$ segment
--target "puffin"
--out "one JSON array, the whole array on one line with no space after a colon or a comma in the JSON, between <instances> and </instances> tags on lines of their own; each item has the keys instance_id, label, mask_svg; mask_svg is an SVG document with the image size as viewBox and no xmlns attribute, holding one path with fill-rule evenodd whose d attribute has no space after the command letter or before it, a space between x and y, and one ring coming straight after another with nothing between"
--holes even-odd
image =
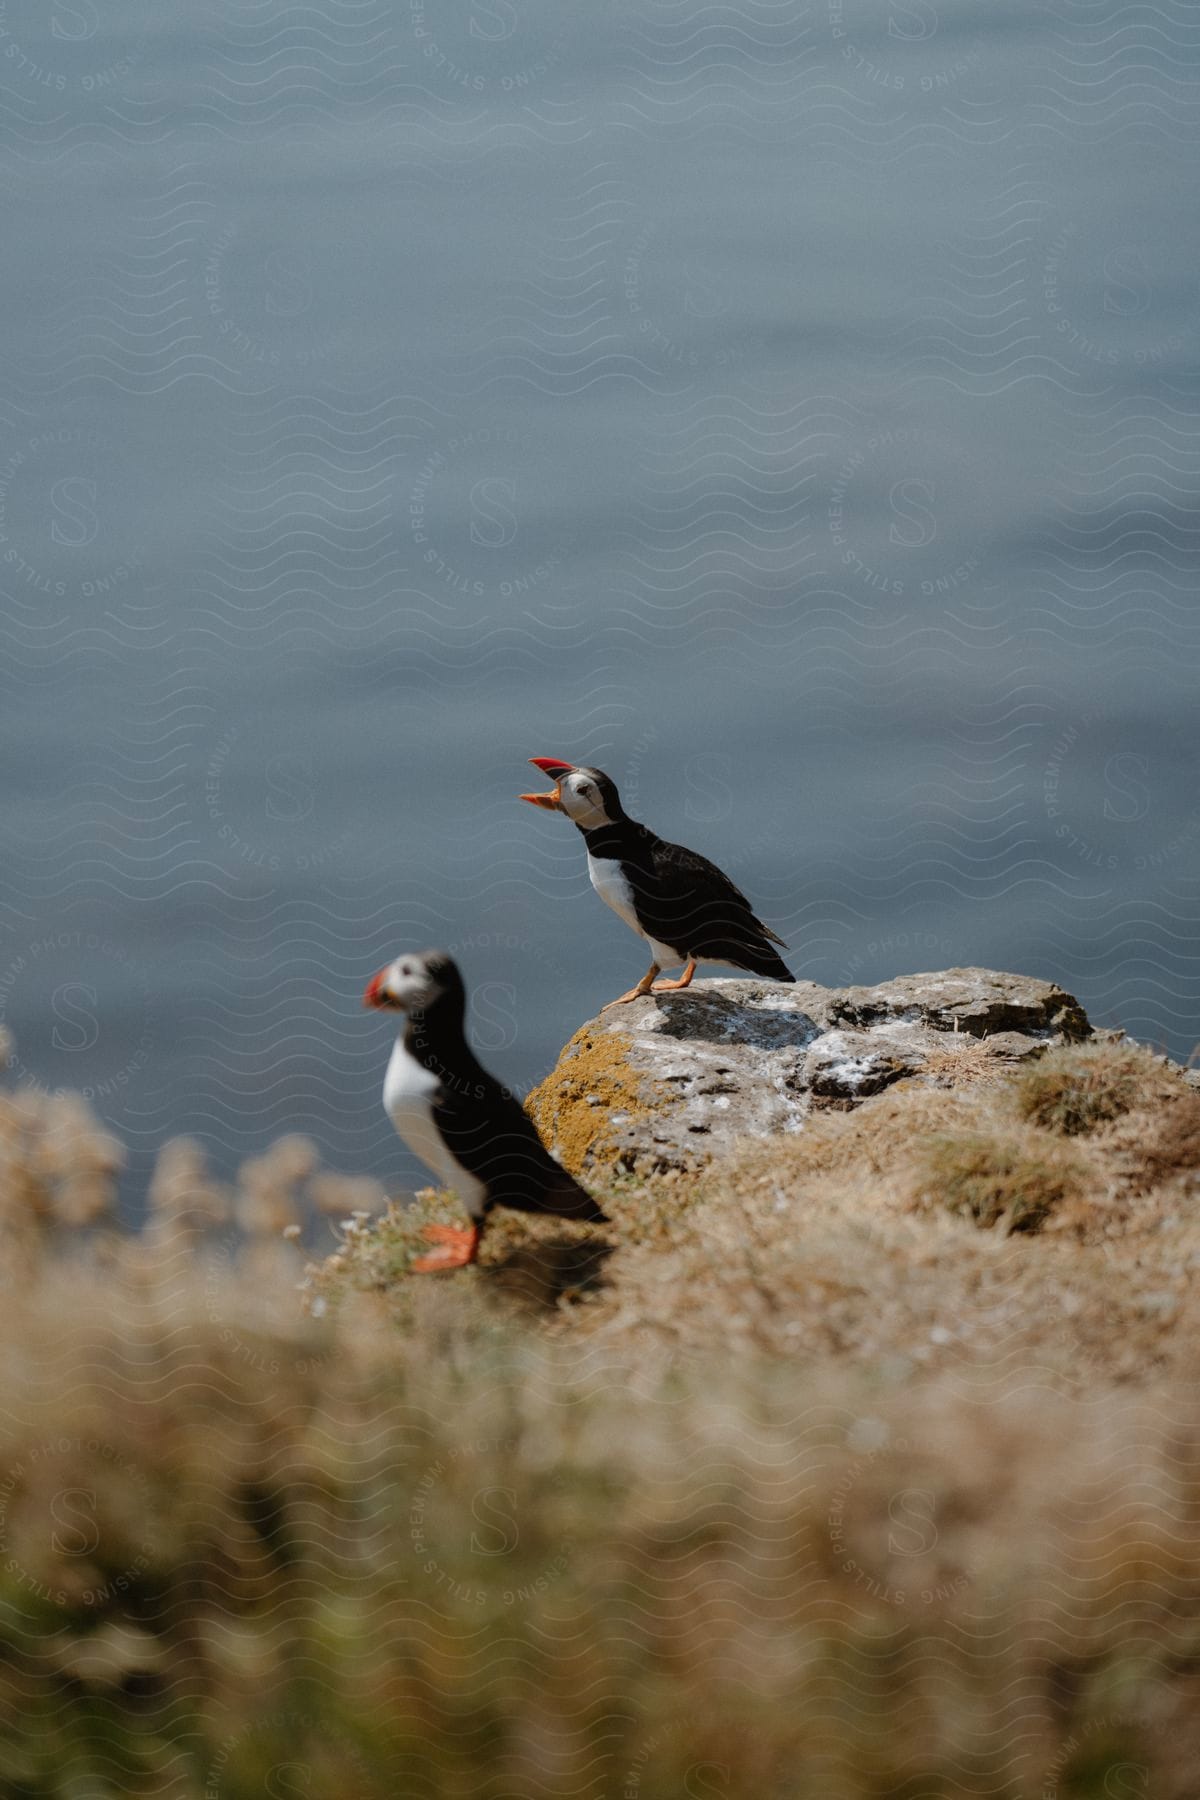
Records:
<instances>
[{"instance_id":1,"label":"puffin","mask_svg":"<svg viewBox=\"0 0 1200 1800\"><path fill-rule=\"evenodd\" d=\"M638 984L607 1005L626 1003L649 993L688 988L699 960L723 962L766 978L792 984L795 979L775 947L787 948L782 939L754 915L749 901L728 876L701 854L661 838L625 813L614 781L600 770L547 757L529 759L556 784L551 792L526 793L519 797L539 808L565 813L584 837L590 881L598 894L649 946L653 962ZM658 980L662 969L685 964L678 978Z\"/></svg>"},{"instance_id":2,"label":"puffin","mask_svg":"<svg viewBox=\"0 0 1200 1800\"><path fill-rule=\"evenodd\" d=\"M468 1228L429 1224L423 1236L438 1248L411 1264L416 1273L456 1269L476 1262L486 1216L498 1205L530 1213L547 1213L590 1223L608 1223L606 1213L545 1148L535 1126L514 1096L482 1068L469 1046L464 1031L466 996L461 972L445 952L430 950L400 956L373 975L363 994L363 1006L402 1014L406 1022L396 1039L384 1080L383 1105L400 1137L446 1187L456 1190L472 1222Z\"/></svg>"}]
</instances>

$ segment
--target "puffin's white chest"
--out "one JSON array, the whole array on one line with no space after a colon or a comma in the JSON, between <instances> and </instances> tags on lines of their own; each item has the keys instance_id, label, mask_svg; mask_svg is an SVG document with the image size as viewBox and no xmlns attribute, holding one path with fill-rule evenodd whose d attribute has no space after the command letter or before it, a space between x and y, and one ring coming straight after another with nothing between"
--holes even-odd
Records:
<instances>
[{"instance_id":1,"label":"puffin's white chest","mask_svg":"<svg viewBox=\"0 0 1200 1800\"><path fill-rule=\"evenodd\" d=\"M440 1086L439 1079L408 1052L402 1037L397 1037L385 1076L383 1095L384 1106L398 1134L410 1150L425 1163L440 1184L455 1189L470 1213L477 1216L486 1198L486 1186L459 1164L443 1141L433 1116L433 1105Z\"/></svg>"},{"instance_id":2,"label":"puffin's white chest","mask_svg":"<svg viewBox=\"0 0 1200 1800\"><path fill-rule=\"evenodd\" d=\"M588 875L596 892L632 930L646 941L660 968L670 966L684 958L681 952L649 936L640 925L634 906L632 889L618 860L614 858L595 858L588 851Z\"/></svg>"},{"instance_id":3,"label":"puffin's white chest","mask_svg":"<svg viewBox=\"0 0 1200 1800\"><path fill-rule=\"evenodd\" d=\"M594 858L589 851L587 857L589 878L594 889L600 897L636 933L643 935L634 907L632 890L619 861L614 858Z\"/></svg>"}]
</instances>

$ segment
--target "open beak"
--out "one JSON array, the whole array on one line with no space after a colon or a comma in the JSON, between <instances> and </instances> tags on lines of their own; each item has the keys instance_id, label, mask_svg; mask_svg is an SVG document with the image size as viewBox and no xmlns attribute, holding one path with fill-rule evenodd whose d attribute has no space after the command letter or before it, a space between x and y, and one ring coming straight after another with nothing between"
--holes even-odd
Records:
<instances>
[{"instance_id":1,"label":"open beak","mask_svg":"<svg viewBox=\"0 0 1200 1800\"><path fill-rule=\"evenodd\" d=\"M386 968L380 970L372 977L363 993L362 1003L364 1007L383 1008L390 1004L383 985L387 972Z\"/></svg>"},{"instance_id":2,"label":"open beak","mask_svg":"<svg viewBox=\"0 0 1200 1800\"><path fill-rule=\"evenodd\" d=\"M559 759L538 757L530 759L531 765L539 768L557 784L552 791L544 793L523 793L520 798L540 808L548 810L562 810L559 785L564 777L571 773L574 766Z\"/></svg>"}]
</instances>

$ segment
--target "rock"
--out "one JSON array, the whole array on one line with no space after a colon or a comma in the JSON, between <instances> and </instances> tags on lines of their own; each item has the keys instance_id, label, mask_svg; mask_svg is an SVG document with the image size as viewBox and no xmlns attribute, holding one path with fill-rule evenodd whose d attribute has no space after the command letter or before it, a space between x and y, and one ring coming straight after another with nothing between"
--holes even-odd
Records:
<instances>
[{"instance_id":1,"label":"rock","mask_svg":"<svg viewBox=\"0 0 1200 1800\"><path fill-rule=\"evenodd\" d=\"M815 1098L857 1100L879 1092L897 1080L916 1073L927 1060L913 1034L908 1034L908 1041L902 1041L898 1033L885 1031L852 1031L836 1028L823 1034L811 1045L805 1058L804 1069L810 1091Z\"/></svg>"},{"instance_id":2,"label":"rock","mask_svg":"<svg viewBox=\"0 0 1200 1800\"><path fill-rule=\"evenodd\" d=\"M573 1173L606 1165L646 1174L697 1166L747 1134L767 1136L800 1129L804 1111L803 1057L823 1027L806 1012L803 1000L824 990L782 988L771 982L700 982L678 994L663 994L609 1009L575 1033L551 1075L531 1094L527 1106L542 1134Z\"/></svg>"},{"instance_id":3,"label":"rock","mask_svg":"<svg viewBox=\"0 0 1200 1800\"><path fill-rule=\"evenodd\" d=\"M971 1040L988 1040L985 1051L1010 1061L1092 1034L1079 1003L1054 983L978 969L954 969L866 987L829 989L803 982L790 986L749 978L707 980L606 1010L575 1033L551 1075L529 1096L528 1108L544 1137L574 1174L625 1172L641 1176L696 1168L749 1139L799 1132L812 1106L852 1106L902 1079L945 1080L948 1057Z\"/></svg>"},{"instance_id":4,"label":"rock","mask_svg":"<svg viewBox=\"0 0 1200 1800\"><path fill-rule=\"evenodd\" d=\"M964 1031L978 1038L1009 1030L1045 1041L1068 1042L1089 1038L1092 1030L1079 1003L1055 984L1033 978L972 968L903 977L872 987L853 987L835 994L833 1016L855 1026L869 1026L895 1019L918 1021L938 1030Z\"/></svg>"}]
</instances>

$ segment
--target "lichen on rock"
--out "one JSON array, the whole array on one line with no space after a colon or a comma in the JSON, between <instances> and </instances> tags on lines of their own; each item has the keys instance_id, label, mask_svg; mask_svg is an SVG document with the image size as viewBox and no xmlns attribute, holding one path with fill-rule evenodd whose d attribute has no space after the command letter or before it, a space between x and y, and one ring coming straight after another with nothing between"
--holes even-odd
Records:
<instances>
[{"instance_id":1,"label":"lichen on rock","mask_svg":"<svg viewBox=\"0 0 1200 1800\"><path fill-rule=\"evenodd\" d=\"M643 1079L632 1056L632 1040L617 1028L596 1019L576 1032L565 1047L553 1072L527 1097L526 1108L543 1138L552 1147L565 1167L577 1177L592 1165L591 1152L596 1141L629 1122L645 1129L648 1118L668 1104L665 1097L654 1095L650 1083Z\"/></svg>"}]
</instances>

